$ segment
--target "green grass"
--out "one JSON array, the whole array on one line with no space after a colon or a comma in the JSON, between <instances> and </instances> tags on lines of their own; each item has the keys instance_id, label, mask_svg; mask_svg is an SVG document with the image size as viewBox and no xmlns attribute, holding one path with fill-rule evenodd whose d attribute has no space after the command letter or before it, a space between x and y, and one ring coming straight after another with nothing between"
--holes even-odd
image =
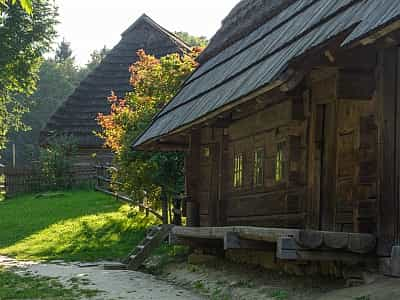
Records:
<instances>
[{"instance_id":1,"label":"green grass","mask_svg":"<svg viewBox=\"0 0 400 300\"><path fill-rule=\"evenodd\" d=\"M61 300L88 299L99 296L100 291L95 290L83 289L77 284L72 284L69 288L65 287L57 280L53 278L27 276L21 276L9 271L0 268L0 299L4 300L37 299Z\"/></svg>"},{"instance_id":2,"label":"green grass","mask_svg":"<svg viewBox=\"0 0 400 300\"><path fill-rule=\"evenodd\" d=\"M126 205L122 205L109 196L90 191L74 191L48 195L39 198L34 195L26 195L0 202L0 254L15 257L19 259L40 260L92 261L107 259L118 259L126 256L140 240L144 238L147 227L158 222L153 217L145 218L144 214L139 213Z\"/></svg>"},{"instance_id":3,"label":"green grass","mask_svg":"<svg viewBox=\"0 0 400 300\"><path fill-rule=\"evenodd\" d=\"M275 299L278 300L287 300L289 298L289 294L288 292L284 290L278 290L280 289L271 291L270 296Z\"/></svg>"}]
</instances>

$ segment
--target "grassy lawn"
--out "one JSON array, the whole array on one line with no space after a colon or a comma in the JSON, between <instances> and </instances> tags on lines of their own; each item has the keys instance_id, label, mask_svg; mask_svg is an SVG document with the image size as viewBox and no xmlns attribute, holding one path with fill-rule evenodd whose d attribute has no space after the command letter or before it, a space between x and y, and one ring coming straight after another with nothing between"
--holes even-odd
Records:
<instances>
[{"instance_id":1,"label":"grassy lawn","mask_svg":"<svg viewBox=\"0 0 400 300\"><path fill-rule=\"evenodd\" d=\"M95 290L82 289L77 285L72 283L70 287L64 287L60 282L53 278L26 276L21 276L9 271L0 268L0 299L4 300L29 299L39 299L60 300L89 299L93 297L98 296L100 292Z\"/></svg>"},{"instance_id":2,"label":"grassy lawn","mask_svg":"<svg viewBox=\"0 0 400 300\"><path fill-rule=\"evenodd\" d=\"M26 195L0 202L0 254L15 257L19 259L40 260L91 261L124 258L144 236L147 227L156 223L155 218L147 217L126 205L122 205L109 196L90 191L73 191L60 194L49 194L43 197L37 197L33 195Z\"/></svg>"}]
</instances>

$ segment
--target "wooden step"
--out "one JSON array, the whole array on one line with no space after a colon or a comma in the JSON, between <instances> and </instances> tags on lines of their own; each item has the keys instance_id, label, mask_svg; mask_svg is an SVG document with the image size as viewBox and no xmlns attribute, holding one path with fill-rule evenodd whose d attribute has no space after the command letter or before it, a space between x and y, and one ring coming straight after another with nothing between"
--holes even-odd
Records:
<instances>
[{"instance_id":1,"label":"wooden step","mask_svg":"<svg viewBox=\"0 0 400 300\"><path fill-rule=\"evenodd\" d=\"M150 255L153 251L161 245L169 235L170 232L174 225L162 225L164 226L155 227L157 231L154 235L147 235L144 239L130 254L127 259L128 269L133 270L137 270Z\"/></svg>"}]
</instances>

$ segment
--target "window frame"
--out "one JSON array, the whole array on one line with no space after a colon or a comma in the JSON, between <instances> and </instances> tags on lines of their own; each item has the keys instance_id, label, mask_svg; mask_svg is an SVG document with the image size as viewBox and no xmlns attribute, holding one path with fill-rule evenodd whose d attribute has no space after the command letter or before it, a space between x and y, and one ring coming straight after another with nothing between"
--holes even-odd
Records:
<instances>
[{"instance_id":1,"label":"window frame","mask_svg":"<svg viewBox=\"0 0 400 300\"><path fill-rule=\"evenodd\" d=\"M275 164L274 177L275 183L280 183L285 181L286 172L285 171L286 159L285 155L286 141L281 141L276 144L276 150L275 159L274 166Z\"/></svg>"},{"instance_id":2,"label":"window frame","mask_svg":"<svg viewBox=\"0 0 400 300\"><path fill-rule=\"evenodd\" d=\"M264 185L265 165L265 151L264 147L259 147L254 150L253 155L253 186L255 187L259 187Z\"/></svg>"},{"instance_id":3,"label":"window frame","mask_svg":"<svg viewBox=\"0 0 400 300\"><path fill-rule=\"evenodd\" d=\"M244 153L242 152L236 152L234 153L233 162L233 188L235 189L239 189L243 187L244 163Z\"/></svg>"}]
</instances>

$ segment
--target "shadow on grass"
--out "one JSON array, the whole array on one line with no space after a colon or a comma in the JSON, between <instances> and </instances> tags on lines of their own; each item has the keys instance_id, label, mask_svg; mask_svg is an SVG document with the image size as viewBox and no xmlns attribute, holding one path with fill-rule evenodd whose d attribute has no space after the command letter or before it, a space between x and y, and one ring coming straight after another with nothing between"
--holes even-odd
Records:
<instances>
[{"instance_id":1,"label":"shadow on grass","mask_svg":"<svg viewBox=\"0 0 400 300\"><path fill-rule=\"evenodd\" d=\"M140 213L133 217L128 217L132 211L131 207L121 205L111 198L97 193L80 191L69 193L63 197L48 199L36 199L32 196L27 196L14 200L10 200L0 205L0 253L13 256L22 259L47 260L60 259L68 261L80 260L85 261L92 261L102 259L114 259L124 257L144 236L147 227L157 222L153 218L146 218Z\"/></svg>"}]
</instances>

